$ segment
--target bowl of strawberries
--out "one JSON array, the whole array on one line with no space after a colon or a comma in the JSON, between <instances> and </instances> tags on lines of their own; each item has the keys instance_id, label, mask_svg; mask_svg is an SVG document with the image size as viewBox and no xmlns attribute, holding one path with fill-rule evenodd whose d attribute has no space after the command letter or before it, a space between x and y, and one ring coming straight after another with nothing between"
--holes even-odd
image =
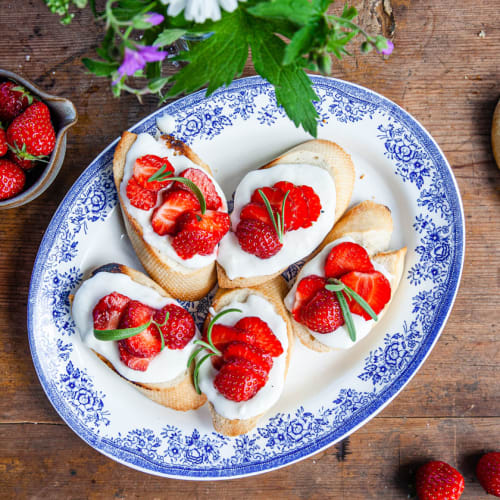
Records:
<instances>
[{"instance_id":1,"label":"bowl of strawberries","mask_svg":"<svg viewBox=\"0 0 500 500\"><path fill-rule=\"evenodd\" d=\"M68 129L77 122L77 112L72 102L64 98L47 94L24 78L9 71L0 69L0 209L13 208L28 203L44 192L54 180L63 163L66 149L66 136Z\"/></svg>"}]
</instances>

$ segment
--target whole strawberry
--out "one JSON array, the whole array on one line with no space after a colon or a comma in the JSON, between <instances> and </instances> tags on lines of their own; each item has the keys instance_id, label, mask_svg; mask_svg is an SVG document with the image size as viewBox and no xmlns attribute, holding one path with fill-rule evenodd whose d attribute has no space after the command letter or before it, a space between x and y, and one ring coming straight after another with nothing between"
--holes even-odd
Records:
<instances>
[{"instance_id":1,"label":"whole strawberry","mask_svg":"<svg viewBox=\"0 0 500 500\"><path fill-rule=\"evenodd\" d=\"M25 184L26 178L23 170L15 164L5 159L0 159L0 200L4 200L14 196L21 192Z\"/></svg>"},{"instance_id":2,"label":"whole strawberry","mask_svg":"<svg viewBox=\"0 0 500 500\"><path fill-rule=\"evenodd\" d=\"M500 452L491 452L482 456L476 468L476 474L480 483L487 493L500 498Z\"/></svg>"},{"instance_id":3,"label":"whole strawberry","mask_svg":"<svg viewBox=\"0 0 500 500\"><path fill-rule=\"evenodd\" d=\"M456 500L460 498L464 489L464 478L458 471L446 463L441 461L431 461L420 467L417 472L416 479L416 487L419 500Z\"/></svg>"},{"instance_id":4,"label":"whole strawberry","mask_svg":"<svg viewBox=\"0 0 500 500\"><path fill-rule=\"evenodd\" d=\"M5 156L8 150L8 146L7 142L5 129L4 129L2 124L0 122L0 156Z\"/></svg>"},{"instance_id":5,"label":"whole strawberry","mask_svg":"<svg viewBox=\"0 0 500 500\"><path fill-rule=\"evenodd\" d=\"M21 114L33 101L33 97L27 92L25 88L13 82L8 81L0 84L0 121L9 122Z\"/></svg>"},{"instance_id":6,"label":"whole strawberry","mask_svg":"<svg viewBox=\"0 0 500 500\"><path fill-rule=\"evenodd\" d=\"M55 132L51 122L49 109L44 103L37 101L29 107L11 123L7 130L7 139L10 147L19 158L35 160L48 155L53 151L55 144Z\"/></svg>"}]
</instances>

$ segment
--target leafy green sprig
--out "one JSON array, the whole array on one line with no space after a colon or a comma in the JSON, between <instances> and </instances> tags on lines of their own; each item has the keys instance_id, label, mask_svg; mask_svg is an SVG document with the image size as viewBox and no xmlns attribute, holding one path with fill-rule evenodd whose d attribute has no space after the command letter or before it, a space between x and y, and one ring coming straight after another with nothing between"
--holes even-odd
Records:
<instances>
[{"instance_id":1,"label":"leafy green sprig","mask_svg":"<svg viewBox=\"0 0 500 500\"><path fill-rule=\"evenodd\" d=\"M214 324L223 316L232 312L243 312L239 309L233 308L231 309L227 309L215 315L208 325L207 332L207 342L200 340L194 341L194 344L201 346L192 353L187 362L187 367L190 368L191 364L195 361L195 366L193 374L193 381L195 389L198 394L202 394L199 385L199 370L203 363L212 356L222 356L222 352L214 346L212 339L212 332ZM206 353L200 360L196 360L197 356L206 349Z\"/></svg>"},{"instance_id":2,"label":"leafy green sprig","mask_svg":"<svg viewBox=\"0 0 500 500\"><path fill-rule=\"evenodd\" d=\"M275 214L267 197L261 189L258 189L258 192L262 199L265 205L277 235L280 243L283 243L284 232L285 226L285 205L286 199L291 191L288 189L282 201L281 212L278 212Z\"/></svg>"},{"instance_id":3,"label":"leafy green sprig","mask_svg":"<svg viewBox=\"0 0 500 500\"><path fill-rule=\"evenodd\" d=\"M156 327L159 333L161 341L161 352L165 347L165 343L163 331L160 329L167 324L170 314L171 313L167 312L163 323L158 323L152 318L147 322L137 327L105 330L94 329L94 335L98 340L107 341L117 341L129 338L139 334L144 331L152 325Z\"/></svg>"},{"instance_id":4,"label":"leafy green sprig","mask_svg":"<svg viewBox=\"0 0 500 500\"><path fill-rule=\"evenodd\" d=\"M378 317L369 304L356 292L339 280L329 278L325 287L326 289L335 293L340 305L342 313L349 336L352 341L356 341L356 330L350 309L344 294L348 296L352 300L356 301L374 321L378 321Z\"/></svg>"},{"instance_id":5,"label":"leafy green sprig","mask_svg":"<svg viewBox=\"0 0 500 500\"><path fill-rule=\"evenodd\" d=\"M221 19L198 24L186 20L182 13L175 17L167 16L167 6L160 0L107 0L103 12L97 12L94 0L88 3L97 20L104 24L105 35L97 52L99 59L83 59L84 66L95 75L111 78L113 95L119 96L122 91L134 93L139 98L146 94L157 94L162 102L183 93L190 93L207 85L207 96L223 85L227 85L242 73L250 52L255 71L275 87L276 99L297 127L301 126L313 136L317 135L318 114L313 104L319 99L305 70L317 71L329 76L332 67L331 56L341 59L345 55L351 55L346 46L358 35L363 38L360 48L363 53L376 49L380 53L388 55L392 50L393 44L381 35L372 36L354 21L359 12L353 7L346 4L339 15L330 14L330 7L334 0L249 0L240 3L234 12L223 11ZM52 11L61 15L63 23L69 23L73 15L69 10L71 6L87 7L87 0L44 0ZM174 75L166 76L162 70L165 60L169 59L166 48L175 42L182 50L173 60L185 62ZM182 37L186 40L199 39L196 44L178 41ZM145 85L133 86L138 77Z\"/></svg>"}]
</instances>

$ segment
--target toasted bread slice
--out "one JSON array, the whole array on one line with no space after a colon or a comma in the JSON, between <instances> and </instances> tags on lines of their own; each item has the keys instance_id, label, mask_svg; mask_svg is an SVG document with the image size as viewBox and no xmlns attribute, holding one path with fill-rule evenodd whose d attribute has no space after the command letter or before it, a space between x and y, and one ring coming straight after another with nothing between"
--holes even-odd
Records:
<instances>
[{"instance_id":1,"label":"toasted bread slice","mask_svg":"<svg viewBox=\"0 0 500 500\"><path fill-rule=\"evenodd\" d=\"M142 383L131 381L119 374L110 361L100 354L94 351L97 356L110 368L128 383L136 388L140 392L153 401L162 405L176 410L185 411L196 409L203 405L206 401L205 395L199 395L194 388L192 379L193 369L187 369L176 378L167 382L157 383ZM168 298L173 298L153 281L148 277L142 273L122 264L111 263L101 266L92 272L91 277L101 272L118 273L127 275L135 282L143 286L151 288L161 296ZM71 305L74 299L71 295L70 299Z\"/></svg>"},{"instance_id":2,"label":"toasted bread slice","mask_svg":"<svg viewBox=\"0 0 500 500\"><path fill-rule=\"evenodd\" d=\"M290 317L288 312L283 304L283 300L288 291L288 287L285 280L280 276L260 286L254 288L224 289L221 288L217 291L212 304L213 309L217 312L231 303L235 301L243 302L251 295L259 295L268 301L273 307L275 312L280 315L285 322L287 327L288 347L286 358L285 378L287 373L292 350L294 337ZM209 407L212 415L214 428L218 432L227 436L237 436L248 432L254 428L259 420L265 412L251 418L245 419L229 419L217 413L213 405L209 401ZM208 314L205 325L207 327L213 316Z\"/></svg>"},{"instance_id":3,"label":"toasted bread slice","mask_svg":"<svg viewBox=\"0 0 500 500\"><path fill-rule=\"evenodd\" d=\"M357 243L365 247L370 255L372 260L384 266L391 275L391 299L378 315L379 319L385 314L392 300L399 285L404 269L404 262L407 250L405 247L395 251L384 252L389 245L393 227L393 223L390 211L386 206L370 201L364 201L349 210L335 226L330 233L327 240L322 244L321 249L336 240L346 236L350 237ZM295 334L305 346L318 352L327 352L335 349L320 342L301 324L292 317L292 322Z\"/></svg>"},{"instance_id":4,"label":"toasted bread slice","mask_svg":"<svg viewBox=\"0 0 500 500\"><path fill-rule=\"evenodd\" d=\"M216 284L216 276L215 261L204 267L197 269L188 268L164 255L144 240L142 227L138 222L127 210L126 206L123 202L120 189L120 185L124 175L127 154L130 148L137 138L136 134L125 131L116 148L113 161L113 175L120 202L126 229L133 247L141 263L152 278L175 298L182 300L199 300L209 292ZM171 136L162 136L169 148L174 150L178 154L186 157L210 174L211 170L187 145Z\"/></svg>"},{"instance_id":5,"label":"toasted bread slice","mask_svg":"<svg viewBox=\"0 0 500 500\"><path fill-rule=\"evenodd\" d=\"M336 200L335 217L334 223L342 216L350 201L354 185L355 175L354 165L349 154L345 152L342 148L333 142L321 139L308 141L293 148L261 168L265 169L273 167L279 164L303 164L317 166L327 171L335 181ZM283 273L288 266L271 275L256 276L248 278L238 278L230 279L221 265L217 262L217 274L219 286L226 288L251 287L264 283ZM294 264L290 261L289 265Z\"/></svg>"}]
</instances>

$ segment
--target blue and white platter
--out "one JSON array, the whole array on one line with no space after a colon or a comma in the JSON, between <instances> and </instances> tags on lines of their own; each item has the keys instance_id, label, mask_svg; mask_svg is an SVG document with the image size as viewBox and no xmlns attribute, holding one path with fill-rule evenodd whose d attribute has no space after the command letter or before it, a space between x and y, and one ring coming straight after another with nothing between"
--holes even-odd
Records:
<instances>
[{"instance_id":1,"label":"blue and white platter","mask_svg":"<svg viewBox=\"0 0 500 500\"><path fill-rule=\"evenodd\" d=\"M42 386L59 415L86 443L118 462L151 474L186 479L219 479L240 477L266 472L301 460L341 440L372 418L398 394L418 370L436 342L450 312L458 288L464 256L464 218L459 194L451 169L437 144L416 120L391 101L365 88L330 78L311 77L320 100L315 104L320 117L319 137L335 141L351 154L357 171L352 205L367 198L386 204L392 211L395 229L390 248L408 247L405 274L388 312L367 337L346 352L314 353L296 342L283 395L250 434L230 439L214 432L207 405L196 411L176 412L151 402L122 380L81 343L70 313L69 297L92 268L108 262L119 262L141 269L123 228L112 176L112 159L116 140L89 165L65 197L47 229L34 266L29 296L28 325L31 353ZM291 123L277 105L272 87L258 77L242 79L206 98L202 91L174 102L140 121L130 131L157 134L157 119L168 114L175 128L173 134L188 143L211 167L229 198L242 175L310 137ZM199 325L203 322L209 303L209 296L197 303L186 303ZM292 281L299 266L294 264L284 275Z\"/></svg>"}]
</instances>

